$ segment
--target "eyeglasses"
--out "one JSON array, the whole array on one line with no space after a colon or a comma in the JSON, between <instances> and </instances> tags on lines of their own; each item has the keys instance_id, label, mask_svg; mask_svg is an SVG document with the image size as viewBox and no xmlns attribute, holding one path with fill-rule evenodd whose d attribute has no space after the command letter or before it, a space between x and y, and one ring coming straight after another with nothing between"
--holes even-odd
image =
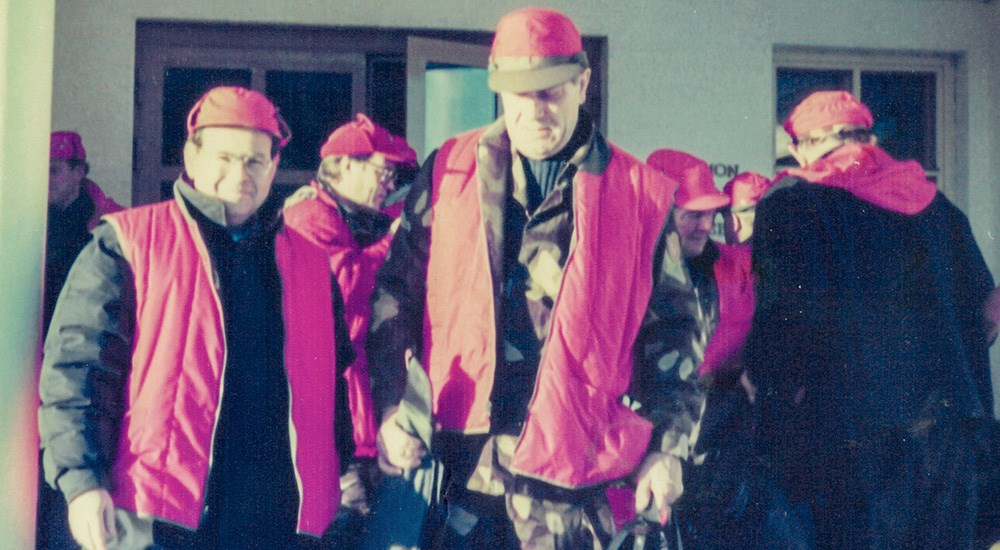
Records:
<instances>
[{"instance_id":1,"label":"eyeglasses","mask_svg":"<svg viewBox=\"0 0 1000 550\"><path fill-rule=\"evenodd\" d=\"M220 153L210 158L218 165L227 171L236 163L242 164L246 171L254 177L258 177L268 172L271 168L274 160L268 157L253 156L245 157L224 153Z\"/></svg>"},{"instance_id":2,"label":"eyeglasses","mask_svg":"<svg viewBox=\"0 0 1000 550\"><path fill-rule=\"evenodd\" d=\"M393 179L396 175L396 168L392 166L376 164L370 160L362 160L366 165L370 166L379 180L384 182Z\"/></svg>"},{"instance_id":3,"label":"eyeglasses","mask_svg":"<svg viewBox=\"0 0 1000 550\"><path fill-rule=\"evenodd\" d=\"M808 137L793 138L792 143L798 147L810 147L818 144L828 139L834 138L842 142L851 141L864 142L869 140L872 134L871 130L863 128L858 128L854 129L842 129L836 132L826 133L818 136Z\"/></svg>"}]
</instances>

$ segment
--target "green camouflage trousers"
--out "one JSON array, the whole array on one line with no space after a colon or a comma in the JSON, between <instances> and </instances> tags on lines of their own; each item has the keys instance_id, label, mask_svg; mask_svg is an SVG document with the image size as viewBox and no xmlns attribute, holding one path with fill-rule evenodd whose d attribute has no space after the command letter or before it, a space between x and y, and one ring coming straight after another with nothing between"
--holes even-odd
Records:
<instances>
[{"instance_id":1,"label":"green camouflage trousers","mask_svg":"<svg viewBox=\"0 0 1000 550\"><path fill-rule=\"evenodd\" d=\"M568 490L539 490L539 483L528 480L516 480L507 468L518 438L508 435L498 435L489 438L482 451L479 461L466 486L467 490L497 496L504 495L507 513L523 549L599 549L607 546L614 534L613 518L604 491L596 489Z\"/></svg>"}]
</instances>

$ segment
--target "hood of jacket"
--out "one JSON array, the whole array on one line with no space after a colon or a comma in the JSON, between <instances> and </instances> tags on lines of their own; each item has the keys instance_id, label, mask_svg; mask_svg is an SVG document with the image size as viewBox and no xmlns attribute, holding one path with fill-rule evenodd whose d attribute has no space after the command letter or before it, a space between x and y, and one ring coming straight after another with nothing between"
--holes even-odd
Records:
<instances>
[{"instance_id":1,"label":"hood of jacket","mask_svg":"<svg viewBox=\"0 0 1000 550\"><path fill-rule=\"evenodd\" d=\"M787 174L814 183L843 189L860 199L882 208L908 215L918 214L928 206L937 192L937 186L927 179L924 169L915 161L897 161L878 146L870 144L848 143L836 149L825 157L804 168L792 168L778 175L776 182Z\"/></svg>"}]
</instances>

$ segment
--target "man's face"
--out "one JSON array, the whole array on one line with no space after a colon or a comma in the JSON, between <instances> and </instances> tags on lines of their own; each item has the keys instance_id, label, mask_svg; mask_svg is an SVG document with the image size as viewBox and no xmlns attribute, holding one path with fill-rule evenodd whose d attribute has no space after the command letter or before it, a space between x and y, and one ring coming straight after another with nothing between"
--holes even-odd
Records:
<instances>
[{"instance_id":1,"label":"man's face","mask_svg":"<svg viewBox=\"0 0 1000 550\"><path fill-rule=\"evenodd\" d=\"M543 90L521 93L501 92L506 128L516 150L529 159L540 160L545 159L561 151L569 141L575 131L579 116L579 110L586 98L586 93L591 70L587 68L573 80Z\"/></svg>"},{"instance_id":2,"label":"man's face","mask_svg":"<svg viewBox=\"0 0 1000 550\"><path fill-rule=\"evenodd\" d=\"M184 148L185 170L197 190L204 194L218 199L225 205L227 225L234 226L242 224L262 205L270 192L277 168L279 158L271 158L272 136L259 131L241 128L207 127L200 130L201 142L199 147L189 139Z\"/></svg>"},{"instance_id":3,"label":"man's face","mask_svg":"<svg viewBox=\"0 0 1000 550\"><path fill-rule=\"evenodd\" d=\"M81 188L81 183L85 176L85 168L81 162L71 167L70 162L63 159L50 159L48 204L65 208L71 204L78 196Z\"/></svg>"},{"instance_id":4,"label":"man's face","mask_svg":"<svg viewBox=\"0 0 1000 550\"><path fill-rule=\"evenodd\" d=\"M375 153L366 160L357 160L345 155L340 160L340 177L331 184L335 191L343 198L355 204L376 210L381 209L386 197L395 188L396 174L396 168L394 164L388 161L382 153Z\"/></svg>"},{"instance_id":5,"label":"man's face","mask_svg":"<svg viewBox=\"0 0 1000 550\"><path fill-rule=\"evenodd\" d=\"M672 212L673 221L679 237L683 257L692 258L701 254L707 242L712 229L717 209L701 211L675 207Z\"/></svg>"},{"instance_id":6,"label":"man's face","mask_svg":"<svg viewBox=\"0 0 1000 550\"><path fill-rule=\"evenodd\" d=\"M755 215L755 209L753 205L749 205L739 209L726 209L723 213L723 219L726 244L739 244L747 242L752 235L753 226Z\"/></svg>"}]
</instances>

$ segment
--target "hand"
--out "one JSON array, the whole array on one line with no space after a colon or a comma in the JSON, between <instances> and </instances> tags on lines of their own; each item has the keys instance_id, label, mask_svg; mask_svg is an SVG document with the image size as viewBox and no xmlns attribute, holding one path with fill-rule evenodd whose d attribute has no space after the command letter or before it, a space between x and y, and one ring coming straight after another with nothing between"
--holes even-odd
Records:
<instances>
[{"instance_id":1,"label":"hand","mask_svg":"<svg viewBox=\"0 0 1000 550\"><path fill-rule=\"evenodd\" d=\"M117 537L114 518L114 506L110 495L106 489L93 489L79 495L69 502L68 509L68 518L71 532L75 540L86 550L106 550L108 542L114 541Z\"/></svg>"},{"instance_id":2,"label":"hand","mask_svg":"<svg viewBox=\"0 0 1000 550\"><path fill-rule=\"evenodd\" d=\"M385 415L377 436L378 458L378 463L381 470L388 475L400 475L404 470L413 469L420 465L427 452L419 438L413 436L401 428L395 421L396 411Z\"/></svg>"},{"instance_id":3,"label":"hand","mask_svg":"<svg viewBox=\"0 0 1000 550\"><path fill-rule=\"evenodd\" d=\"M340 476L341 502L341 507L349 508L365 515L370 514L370 507L367 500L366 488L359 471L363 467L355 462L344 475Z\"/></svg>"},{"instance_id":4,"label":"hand","mask_svg":"<svg viewBox=\"0 0 1000 550\"><path fill-rule=\"evenodd\" d=\"M682 472L680 460L675 456L663 453L651 453L645 459L640 467L636 476L637 482L635 494L635 503L637 512L641 512L647 509L653 503L659 512L658 516L661 524L665 524L669 521L670 507L683 493Z\"/></svg>"}]
</instances>

